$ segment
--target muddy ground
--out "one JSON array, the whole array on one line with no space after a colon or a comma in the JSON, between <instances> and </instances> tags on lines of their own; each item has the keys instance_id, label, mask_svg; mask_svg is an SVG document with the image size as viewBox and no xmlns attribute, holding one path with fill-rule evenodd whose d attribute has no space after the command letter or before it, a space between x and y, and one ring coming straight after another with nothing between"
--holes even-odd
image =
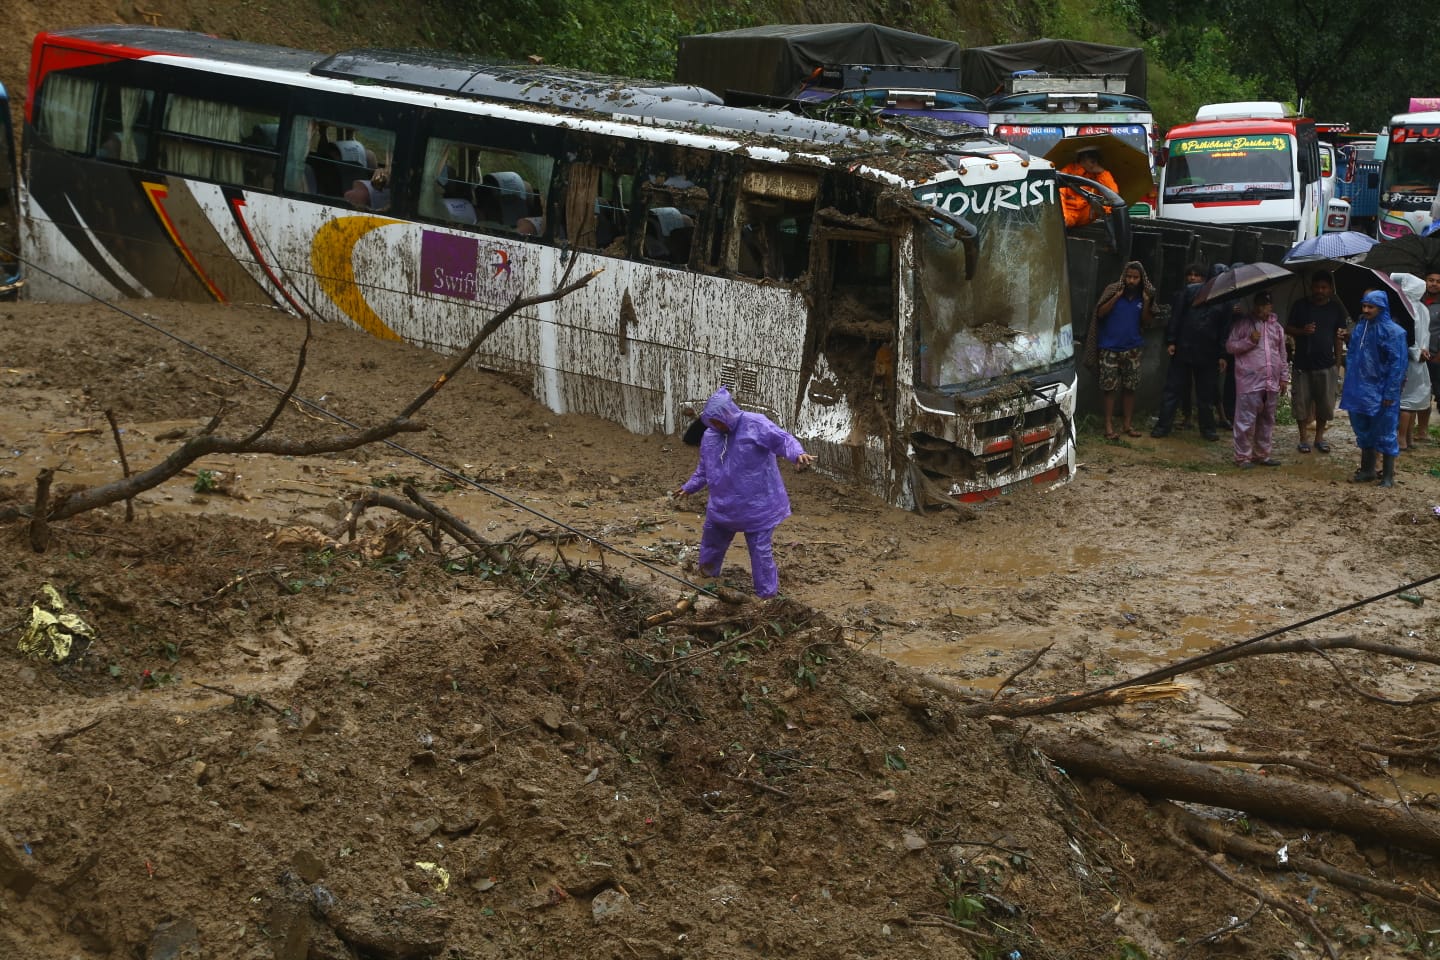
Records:
<instances>
[{"instance_id":1,"label":"muddy ground","mask_svg":"<svg viewBox=\"0 0 1440 960\"><path fill-rule=\"evenodd\" d=\"M137 499L56 524L48 551L33 553L24 520L0 526L0 839L0 956L31 957L925 957L1268 957L1436 955L1436 913L1303 874L1206 854L1231 880L1209 871L1140 793L1066 772L1035 749L1037 735L1113 743L1141 756L1226 751L1268 763L1231 762L1226 769L1338 785L1323 769L1423 814L1435 808L1436 710L1383 704L1433 693L1436 667L1356 652L1252 657L1182 676L1172 697L1026 720L976 718L974 705L1096 687L1341 607L1440 572L1434 444L1401 462L1401 483L1391 491L1345 483L1356 456L1343 429L1330 456L1294 454L1294 427L1280 428L1280 469L1241 471L1193 432L1108 446L1084 429L1077 481L964 514L910 515L824 476L786 472L796 513L776 534L784 600L732 606L705 599L670 625L643 622L693 591L700 513L666 495L693 467L694 451L668 436L634 436L600 420L547 413L511 378L466 370L420 413L427 429L398 440L463 479L384 446L317 458L213 457ZM40 469L57 469L57 491L114 479L122 470L104 410L114 413L131 469L146 468L225 409L219 433L243 436L276 401L243 371L285 382L303 332L299 321L269 308L146 303L135 320L103 306L7 304L0 312L0 506L30 503ZM360 424L385 420L436 378L442 358L335 326L316 326L300 394ZM1434 896L1440 869L1415 849L1305 823L1191 805L1224 831ZM316 539L365 491L403 498L406 483L492 540L521 537L523 565L471 556L378 508L364 514L358 549ZM1392 597L1335 614L1285 637L1353 636L1436 653L1438 589L1420 586L1421 606ZM96 634L80 654L57 666L17 649L47 583ZM274 430L287 438L334 434L321 415L290 405ZM141 319L227 358L228 367L159 334ZM723 579L743 590L748 561L736 548ZM567 527L606 542L635 560L574 540Z\"/></svg>"}]
</instances>

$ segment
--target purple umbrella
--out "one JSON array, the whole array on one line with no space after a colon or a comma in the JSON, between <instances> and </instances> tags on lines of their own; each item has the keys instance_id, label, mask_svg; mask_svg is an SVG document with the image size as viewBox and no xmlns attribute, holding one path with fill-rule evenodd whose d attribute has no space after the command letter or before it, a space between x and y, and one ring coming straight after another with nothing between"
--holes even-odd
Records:
<instances>
[{"instance_id":1,"label":"purple umbrella","mask_svg":"<svg viewBox=\"0 0 1440 960\"><path fill-rule=\"evenodd\" d=\"M1301 241L1290 248L1284 259L1285 264L1296 261L1326 259L1343 260L1360 256L1377 244L1377 240L1365 234L1353 230L1334 233L1328 233Z\"/></svg>"}]
</instances>

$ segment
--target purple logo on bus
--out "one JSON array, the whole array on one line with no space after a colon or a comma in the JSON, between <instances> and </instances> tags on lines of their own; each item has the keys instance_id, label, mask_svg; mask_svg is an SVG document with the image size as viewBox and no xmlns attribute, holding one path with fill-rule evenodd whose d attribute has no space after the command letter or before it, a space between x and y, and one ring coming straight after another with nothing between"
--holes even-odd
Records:
<instances>
[{"instance_id":1,"label":"purple logo on bus","mask_svg":"<svg viewBox=\"0 0 1440 960\"><path fill-rule=\"evenodd\" d=\"M477 298L479 255L478 238L447 234L427 230L422 233L420 288L422 292L460 299L473 300Z\"/></svg>"}]
</instances>

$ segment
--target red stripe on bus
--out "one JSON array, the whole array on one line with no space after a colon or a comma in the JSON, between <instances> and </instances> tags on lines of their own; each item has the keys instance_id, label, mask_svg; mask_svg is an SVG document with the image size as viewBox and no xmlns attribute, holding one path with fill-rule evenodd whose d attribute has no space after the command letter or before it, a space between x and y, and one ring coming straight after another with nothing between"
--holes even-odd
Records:
<instances>
[{"instance_id":1,"label":"red stripe on bus","mask_svg":"<svg viewBox=\"0 0 1440 960\"><path fill-rule=\"evenodd\" d=\"M1195 202L1191 205L1198 208L1219 207L1242 206L1257 206L1262 202L1259 200L1235 200L1231 201L1217 201Z\"/></svg>"},{"instance_id":2,"label":"red stripe on bus","mask_svg":"<svg viewBox=\"0 0 1440 960\"><path fill-rule=\"evenodd\" d=\"M25 103L25 116L27 123L34 123L33 108L35 94L44 78L51 71L66 70L129 59L139 59L154 55L157 51L45 33L36 35L32 48L31 66Z\"/></svg>"},{"instance_id":3,"label":"red stripe on bus","mask_svg":"<svg viewBox=\"0 0 1440 960\"><path fill-rule=\"evenodd\" d=\"M244 211L247 202L242 198L236 198L231 201L231 208L235 219L249 248L257 263L275 287L301 317L307 317L306 312L292 296L274 272L266 260L245 218Z\"/></svg>"},{"instance_id":4,"label":"red stripe on bus","mask_svg":"<svg viewBox=\"0 0 1440 960\"><path fill-rule=\"evenodd\" d=\"M178 251L190 266L197 277L208 290L216 301L222 303L227 302L225 296L208 276L198 259L181 238L177 228L164 204L170 192L164 184L147 181L142 181L143 187L164 227Z\"/></svg>"}]
</instances>

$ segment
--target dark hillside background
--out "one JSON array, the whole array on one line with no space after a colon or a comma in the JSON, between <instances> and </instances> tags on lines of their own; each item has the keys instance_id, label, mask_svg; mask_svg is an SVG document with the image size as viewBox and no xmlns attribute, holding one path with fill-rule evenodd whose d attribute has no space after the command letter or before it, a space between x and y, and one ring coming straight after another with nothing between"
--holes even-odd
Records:
<instances>
[{"instance_id":1,"label":"dark hillside background","mask_svg":"<svg viewBox=\"0 0 1440 960\"><path fill-rule=\"evenodd\" d=\"M433 47L500 59L542 58L545 62L608 73L663 79L672 77L678 36L769 23L871 21L976 46L1051 36L1145 47L1150 65L1149 96L1162 128L1192 117L1198 104L1233 99L1276 99L1303 106L1308 114L1327 121L1349 121L1354 129L1377 129L1413 95L1440 95L1440 73L1426 37L1440 10L1440 0L1373 0L1285 0L1264 4L1246 0L993 0L984 3L930 0L573 0L375 0L356 5L335 0L173 0L9 0L6 32L0 35L0 79L10 92L16 121L24 94L30 41L37 31L98 23L150 23L237 38L328 51L356 46Z\"/></svg>"}]
</instances>

